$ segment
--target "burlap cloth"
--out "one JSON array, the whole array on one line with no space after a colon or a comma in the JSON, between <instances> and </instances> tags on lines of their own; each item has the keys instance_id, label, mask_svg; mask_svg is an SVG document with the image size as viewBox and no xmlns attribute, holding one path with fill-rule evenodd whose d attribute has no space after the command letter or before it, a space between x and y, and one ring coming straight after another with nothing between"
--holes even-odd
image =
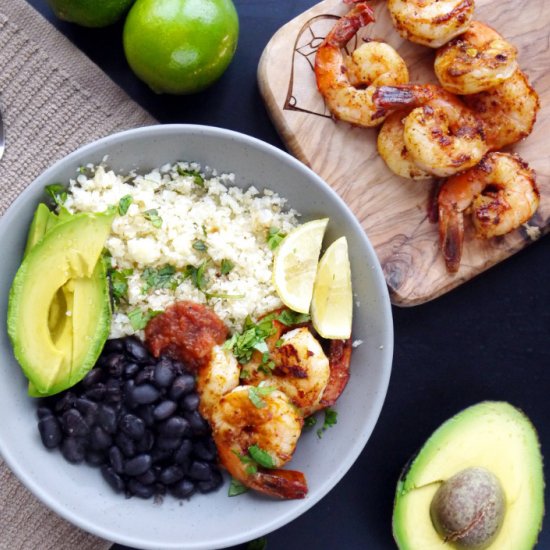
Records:
<instances>
[{"instance_id":1,"label":"burlap cloth","mask_svg":"<svg viewBox=\"0 0 550 550\"><path fill-rule=\"evenodd\" d=\"M0 104L7 133L6 153L0 163L0 215L34 178L55 161L82 145L95 139L120 130L155 123L154 119L134 102L96 66L24 0L1 0L0 5ZM44 506L19 483L0 458L0 550L104 550L112 544L88 534L63 520Z\"/></svg>"}]
</instances>

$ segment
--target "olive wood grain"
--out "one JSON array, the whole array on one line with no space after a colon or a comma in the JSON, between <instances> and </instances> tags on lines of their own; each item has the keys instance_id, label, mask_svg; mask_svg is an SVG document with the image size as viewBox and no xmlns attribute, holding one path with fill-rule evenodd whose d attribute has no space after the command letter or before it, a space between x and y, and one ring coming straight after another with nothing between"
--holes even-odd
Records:
<instances>
[{"instance_id":1,"label":"olive wood grain","mask_svg":"<svg viewBox=\"0 0 550 550\"><path fill-rule=\"evenodd\" d=\"M475 18L492 26L519 49L519 67L526 73L540 97L541 107L533 133L526 140L508 149L518 153L536 172L541 195L540 208L528 224L508 235L488 241L475 238L472 228L467 222L462 263L457 274L447 273L438 245L437 225L429 221L428 206L432 185L429 180L417 182L400 178L390 172L376 151L377 129L358 128L331 119L316 88L313 70L315 51L322 39L338 17L349 9L339 0L325 0L288 23L275 34L263 51L258 70L258 81L268 112L290 152L324 178L345 200L362 224L381 262L394 305L410 306L426 302L452 289L513 254L549 231L550 209L550 12L542 1L504 2L497 0L477 0ZM411 82L436 82L433 70L434 50L404 41L392 27L384 0L370 2L375 11L377 21L361 31L358 41L365 37L384 40L397 49L409 66Z\"/></svg>"}]
</instances>

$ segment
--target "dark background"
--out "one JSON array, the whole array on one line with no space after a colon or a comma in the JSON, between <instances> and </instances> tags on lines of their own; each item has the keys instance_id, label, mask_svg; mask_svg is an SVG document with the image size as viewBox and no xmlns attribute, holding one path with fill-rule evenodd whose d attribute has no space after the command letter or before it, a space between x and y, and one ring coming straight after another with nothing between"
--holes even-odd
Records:
<instances>
[{"instance_id":1,"label":"dark background","mask_svg":"<svg viewBox=\"0 0 550 550\"><path fill-rule=\"evenodd\" d=\"M387 398L378 423L364 451L346 476L324 499L301 517L267 537L269 549L301 550L305 548L328 549L395 549L391 533L392 506L396 481L403 465L439 424L465 407L483 400L505 400L524 410L538 430L543 454L550 452L550 411L548 395L550 387L550 288L547 271L550 267L549 239L543 239L456 290L430 303L409 309L393 308L395 331L395 350L392 375ZM284 148L264 108L256 83L256 69L262 50L278 28L314 4L313 0L235 0L241 25L239 46L235 58L222 79L207 91L191 97L157 96L135 77L126 64L121 43L121 24L106 29L90 30L55 20L44 0L28 0L137 101L162 123L193 123L217 126L243 132ZM546 524L541 533L537 549L550 549L550 526Z\"/></svg>"}]
</instances>

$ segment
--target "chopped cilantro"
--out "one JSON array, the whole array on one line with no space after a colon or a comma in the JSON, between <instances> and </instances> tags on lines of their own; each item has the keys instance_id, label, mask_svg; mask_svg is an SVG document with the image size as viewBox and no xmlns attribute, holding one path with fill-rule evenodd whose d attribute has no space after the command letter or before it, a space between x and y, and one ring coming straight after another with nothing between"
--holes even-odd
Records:
<instances>
[{"instance_id":1,"label":"chopped cilantro","mask_svg":"<svg viewBox=\"0 0 550 550\"><path fill-rule=\"evenodd\" d=\"M118 211L118 212L121 216L126 214L129 208L133 201L133 197L129 194L124 196L119 200Z\"/></svg>"},{"instance_id":2,"label":"chopped cilantro","mask_svg":"<svg viewBox=\"0 0 550 550\"><path fill-rule=\"evenodd\" d=\"M257 465L255 461L249 456L241 454L234 450L231 451L240 459L240 460L243 464L247 465L246 469L246 473L249 475L254 475L257 471Z\"/></svg>"},{"instance_id":3,"label":"chopped cilantro","mask_svg":"<svg viewBox=\"0 0 550 550\"><path fill-rule=\"evenodd\" d=\"M249 371L245 369L242 369L239 376L240 379L245 380L249 379L251 375Z\"/></svg>"},{"instance_id":4,"label":"chopped cilantro","mask_svg":"<svg viewBox=\"0 0 550 550\"><path fill-rule=\"evenodd\" d=\"M158 215L158 210L154 209L151 209L144 212L143 213L144 217L152 223L153 227L158 228L162 227L162 218Z\"/></svg>"},{"instance_id":5,"label":"chopped cilantro","mask_svg":"<svg viewBox=\"0 0 550 550\"><path fill-rule=\"evenodd\" d=\"M337 411L329 407L324 410L325 417L324 415L324 422L322 427L317 430L317 434L320 439L323 435L323 433L329 428L337 424Z\"/></svg>"},{"instance_id":6,"label":"chopped cilantro","mask_svg":"<svg viewBox=\"0 0 550 550\"><path fill-rule=\"evenodd\" d=\"M192 247L194 249L198 251L203 251L203 252L207 250L207 246L205 242L201 240L197 240L193 242Z\"/></svg>"},{"instance_id":7,"label":"chopped cilantro","mask_svg":"<svg viewBox=\"0 0 550 550\"><path fill-rule=\"evenodd\" d=\"M190 278L194 286L199 290L204 292L206 287L207 280L205 276L205 271L209 262L204 260L198 267L191 265L187 265L184 274L185 278Z\"/></svg>"},{"instance_id":8,"label":"chopped cilantro","mask_svg":"<svg viewBox=\"0 0 550 550\"><path fill-rule=\"evenodd\" d=\"M168 264L160 268L146 267L141 276L145 283L141 291L144 293L151 289L169 289L173 290L178 286L179 282L177 275L176 268Z\"/></svg>"},{"instance_id":9,"label":"chopped cilantro","mask_svg":"<svg viewBox=\"0 0 550 550\"><path fill-rule=\"evenodd\" d=\"M265 537L260 537L260 538L253 540L249 542L246 548L246 550L266 550L267 546L267 538Z\"/></svg>"},{"instance_id":10,"label":"chopped cilantro","mask_svg":"<svg viewBox=\"0 0 550 550\"><path fill-rule=\"evenodd\" d=\"M237 496L242 494L248 491L248 487L247 487L235 478L232 478L230 484L228 492L228 496L231 497Z\"/></svg>"},{"instance_id":11,"label":"chopped cilantro","mask_svg":"<svg viewBox=\"0 0 550 550\"><path fill-rule=\"evenodd\" d=\"M268 231L267 240L268 247L272 250L275 250L279 245L286 235L285 233L281 232L278 228L274 227L270 227Z\"/></svg>"},{"instance_id":12,"label":"chopped cilantro","mask_svg":"<svg viewBox=\"0 0 550 550\"><path fill-rule=\"evenodd\" d=\"M115 304L120 304L121 301L127 300L128 286L128 277L134 273L132 268L119 270L113 269L109 269L108 273L110 280L113 299Z\"/></svg>"},{"instance_id":13,"label":"chopped cilantro","mask_svg":"<svg viewBox=\"0 0 550 550\"><path fill-rule=\"evenodd\" d=\"M68 196L67 189L63 185L59 183L48 185L45 188L46 193L52 198L56 205L60 206L64 204Z\"/></svg>"},{"instance_id":14,"label":"chopped cilantro","mask_svg":"<svg viewBox=\"0 0 550 550\"><path fill-rule=\"evenodd\" d=\"M222 259L221 264L221 273L222 275L226 275L231 272L234 268L235 267L234 263L229 260L225 259Z\"/></svg>"},{"instance_id":15,"label":"chopped cilantro","mask_svg":"<svg viewBox=\"0 0 550 550\"><path fill-rule=\"evenodd\" d=\"M256 463L265 468L274 468L275 466L272 456L266 451L262 449L257 445L252 445L248 450L250 455Z\"/></svg>"},{"instance_id":16,"label":"chopped cilantro","mask_svg":"<svg viewBox=\"0 0 550 550\"><path fill-rule=\"evenodd\" d=\"M151 310L143 311L139 309L136 309L127 313L131 325L134 330L139 330L144 329L149 321L163 311L157 311Z\"/></svg>"},{"instance_id":17,"label":"chopped cilantro","mask_svg":"<svg viewBox=\"0 0 550 550\"><path fill-rule=\"evenodd\" d=\"M254 351L259 347L262 352L261 342L265 344L265 339L277 332L273 324L273 316L268 316L264 318L257 323L253 322L249 315L245 320L243 330L241 334L236 333L228 340L224 343L224 348L232 350L239 363L244 364L249 362Z\"/></svg>"},{"instance_id":18,"label":"chopped cilantro","mask_svg":"<svg viewBox=\"0 0 550 550\"><path fill-rule=\"evenodd\" d=\"M275 365L274 361L270 360L272 361L263 360L262 364L258 365L258 370L263 373L270 376L272 375L276 365Z\"/></svg>"},{"instance_id":19,"label":"chopped cilantro","mask_svg":"<svg viewBox=\"0 0 550 550\"><path fill-rule=\"evenodd\" d=\"M276 318L278 321L287 326L291 326L308 322L311 318L309 314L299 313L288 309L284 309Z\"/></svg>"},{"instance_id":20,"label":"chopped cilantro","mask_svg":"<svg viewBox=\"0 0 550 550\"><path fill-rule=\"evenodd\" d=\"M263 397L270 395L277 388L270 386L251 386L248 391L248 396L250 400L256 408L260 409L266 407L266 403Z\"/></svg>"},{"instance_id":21,"label":"chopped cilantro","mask_svg":"<svg viewBox=\"0 0 550 550\"><path fill-rule=\"evenodd\" d=\"M177 171L180 176L187 176L192 177L195 184L200 187L204 187L205 183L204 179L200 172L196 170L185 169L178 166Z\"/></svg>"},{"instance_id":22,"label":"chopped cilantro","mask_svg":"<svg viewBox=\"0 0 550 550\"><path fill-rule=\"evenodd\" d=\"M311 428L316 425L317 421L317 419L314 415L307 417L304 421L304 427L307 428Z\"/></svg>"}]
</instances>

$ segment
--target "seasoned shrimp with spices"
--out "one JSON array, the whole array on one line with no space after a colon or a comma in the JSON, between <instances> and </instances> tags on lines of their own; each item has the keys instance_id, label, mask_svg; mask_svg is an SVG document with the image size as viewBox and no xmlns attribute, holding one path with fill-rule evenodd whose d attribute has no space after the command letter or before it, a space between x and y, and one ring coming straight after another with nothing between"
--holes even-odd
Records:
<instances>
[{"instance_id":1,"label":"seasoned shrimp with spices","mask_svg":"<svg viewBox=\"0 0 550 550\"><path fill-rule=\"evenodd\" d=\"M478 21L473 21L467 31L440 48L437 52L434 64L435 73L443 88L453 93L461 95L477 93L497 86L512 76L517 69L517 50L498 33L490 27Z\"/></svg>"},{"instance_id":2,"label":"seasoned shrimp with spices","mask_svg":"<svg viewBox=\"0 0 550 550\"><path fill-rule=\"evenodd\" d=\"M222 464L232 476L246 486L267 495L286 499L303 498L307 493L307 483L302 472L280 469L292 458L303 424L303 419L284 393L268 385L252 386L239 386L222 397L212 411L211 420L213 435Z\"/></svg>"},{"instance_id":3,"label":"seasoned shrimp with spices","mask_svg":"<svg viewBox=\"0 0 550 550\"><path fill-rule=\"evenodd\" d=\"M438 48L458 35L466 31L473 17L474 9L474 0L388 0L388 9L395 28L402 37L413 42L434 48Z\"/></svg>"},{"instance_id":4,"label":"seasoned shrimp with spices","mask_svg":"<svg viewBox=\"0 0 550 550\"><path fill-rule=\"evenodd\" d=\"M381 124L387 114L387 110L376 107L371 98L377 86L408 83L408 70L403 60L396 51L387 44L373 41L367 42L358 48L349 56L343 51L348 42L353 38L360 28L374 21L374 15L370 7L364 3L358 3L336 23L317 50L315 61L315 75L318 89L333 117L340 120L363 127L372 127Z\"/></svg>"},{"instance_id":5,"label":"seasoned shrimp with spices","mask_svg":"<svg viewBox=\"0 0 550 550\"><path fill-rule=\"evenodd\" d=\"M535 180L534 172L518 156L507 153L496 152L488 154L476 167L448 179L440 189L438 197L440 246L449 272L456 272L459 267L462 254L464 235L464 214L470 214L478 237L487 238L503 235L517 228L531 218L539 205L539 193Z\"/></svg>"},{"instance_id":6,"label":"seasoned shrimp with spices","mask_svg":"<svg viewBox=\"0 0 550 550\"><path fill-rule=\"evenodd\" d=\"M432 178L431 174L423 170L416 165L406 147L404 137L404 122L408 114L406 111L399 111L390 114L381 127L377 140L377 148L380 155L390 170L400 177L417 180L423 180Z\"/></svg>"},{"instance_id":7,"label":"seasoned shrimp with spices","mask_svg":"<svg viewBox=\"0 0 550 550\"><path fill-rule=\"evenodd\" d=\"M411 158L420 169L441 177L447 177L471 167L478 163L487 151L487 146L485 142L482 122L452 94L435 85L403 85L379 87L374 96L375 103L382 107L399 108L415 107L404 121L404 143Z\"/></svg>"},{"instance_id":8,"label":"seasoned shrimp with spices","mask_svg":"<svg viewBox=\"0 0 550 550\"><path fill-rule=\"evenodd\" d=\"M518 69L511 77L492 89L477 94L469 95L463 97L464 102L483 122L485 138L490 150L499 150L506 146L516 143L530 134L536 121L537 114L540 108L540 104L538 94L529 83L525 74Z\"/></svg>"}]
</instances>

